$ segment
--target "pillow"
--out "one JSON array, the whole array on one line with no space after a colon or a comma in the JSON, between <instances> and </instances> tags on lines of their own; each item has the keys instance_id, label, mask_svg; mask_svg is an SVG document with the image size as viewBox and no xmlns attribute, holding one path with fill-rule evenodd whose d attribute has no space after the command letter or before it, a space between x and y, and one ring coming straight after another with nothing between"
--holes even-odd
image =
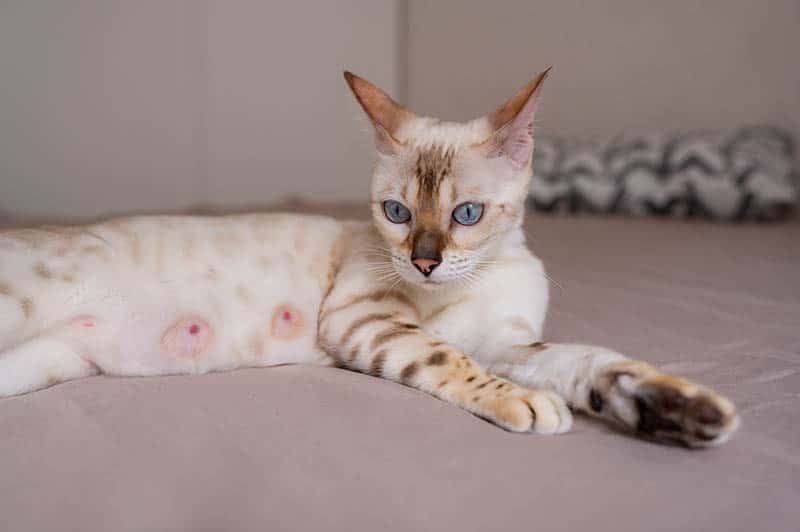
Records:
<instances>
[{"instance_id":1,"label":"pillow","mask_svg":"<svg viewBox=\"0 0 800 532\"><path fill-rule=\"evenodd\" d=\"M589 212L682 217L704 217L735 221L748 219L763 221L785 219L795 208L798 195L798 175L794 169L794 144L790 135L778 127L745 127L729 133L693 132L669 136L643 135L624 135L604 145L551 137L537 138L533 162L534 174L528 205L536 210L548 212Z\"/></svg>"}]
</instances>

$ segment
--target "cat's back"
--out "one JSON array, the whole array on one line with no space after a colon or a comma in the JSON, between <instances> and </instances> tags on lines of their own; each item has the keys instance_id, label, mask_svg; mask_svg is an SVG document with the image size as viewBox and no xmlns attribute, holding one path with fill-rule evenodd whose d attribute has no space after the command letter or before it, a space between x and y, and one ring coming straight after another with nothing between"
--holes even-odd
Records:
<instances>
[{"instance_id":1,"label":"cat's back","mask_svg":"<svg viewBox=\"0 0 800 532\"><path fill-rule=\"evenodd\" d=\"M214 277L219 270L228 269L235 264L245 260L265 263L284 255L305 263L321 259L320 253L332 247L342 230L342 223L329 217L281 213L254 213L228 216L141 216L118 218L84 226L46 226L5 230L0 233L0 283L18 284L32 280L47 281L51 280L69 284L79 281L86 274L96 275L105 270L112 270L117 274L123 273L162 276L178 272Z\"/></svg>"}]
</instances>

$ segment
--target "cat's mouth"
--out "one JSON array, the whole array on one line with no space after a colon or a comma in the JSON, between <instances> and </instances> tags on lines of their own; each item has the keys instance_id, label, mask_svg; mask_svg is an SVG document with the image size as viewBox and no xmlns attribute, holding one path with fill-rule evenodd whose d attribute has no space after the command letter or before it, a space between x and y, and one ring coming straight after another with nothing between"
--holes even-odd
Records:
<instances>
[{"instance_id":1,"label":"cat's mouth","mask_svg":"<svg viewBox=\"0 0 800 532\"><path fill-rule=\"evenodd\" d=\"M441 287L447 285L449 280L445 279L434 278L433 276L425 276L414 270L396 268L397 273L403 281L411 285L417 286L426 289L436 289Z\"/></svg>"},{"instance_id":2,"label":"cat's mouth","mask_svg":"<svg viewBox=\"0 0 800 532\"><path fill-rule=\"evenodd\" d=\"M408 279L411 283L424 289L431 290L435 290L448 285L453 279L444 279L429 277L424 277L421 275L413 275L412 279Z\"/></svg>"},{"instance_id":3,"label":"cat's mouth","mask_svg":"<svg viewBox=\"0 0 800 532\"><path fill-rule=\"evenodd\" d=\"M393 262L393 270L405 283L425 289L430 290L436 290L444 287L456 285L462 280L467 281L475 277L467 270L453 271L452 265L442 261L426 275L426 271L420 271L419 267L415 266L411 260L407 259L400 260L396 258Z\"/></svg>"}]
</instances>

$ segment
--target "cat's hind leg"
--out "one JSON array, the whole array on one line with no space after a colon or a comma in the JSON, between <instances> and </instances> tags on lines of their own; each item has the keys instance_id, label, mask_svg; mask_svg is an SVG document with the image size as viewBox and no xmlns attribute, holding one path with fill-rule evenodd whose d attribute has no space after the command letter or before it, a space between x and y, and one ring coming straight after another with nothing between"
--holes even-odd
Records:
<instances>
[{"instance_id":1,"label":"cat's hind leg","mask_svg":"<svg viewBox=\"0 0 800 532\"><path fill-rule=\"evenodd\" d=\"M665 442L679 442L692 447L704 447L717 445L727 441L740 424L733 404L729 400L710 389L682 378L663 373L645 362L630 359L621 354L605 348L575 344L553 344L537 342L530 345L513 347L496 357L487 369L521 385L551 389L559 393L574 408L623 426L644 437Z\"/></svg>"},{"instance_id":2,"label":"cat's hind leg","mask_svg":"<svg viewBox=\"0 0 800 532\"><path fill-rule=\"evenodd\" d=\"M26 393L48 387L61 382L97 374L99 371L97 367L86 355L86 345L69 334L71 329L77 327L91 328L95 323L89 318L80 318L65 326L39 335L0 352L0 397L4 397Z\"/></svg>"}]
</instances>

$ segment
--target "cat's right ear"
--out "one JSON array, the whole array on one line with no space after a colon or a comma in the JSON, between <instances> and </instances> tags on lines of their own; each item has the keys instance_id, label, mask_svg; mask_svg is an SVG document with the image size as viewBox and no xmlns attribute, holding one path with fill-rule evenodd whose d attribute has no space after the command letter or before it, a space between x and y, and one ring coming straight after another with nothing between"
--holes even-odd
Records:
<instances>
[{"instance_id":1,"label":"cat's right ear","mask_svg":"<svg viewBox=\"0 0 800 532\"><path fill-rule=\"evenodd\" d=\"M389 155L397 153L402 144L397 137L397 133L404 124L415 116L412 112L401 106L379 88L348 71L344 71L344 77L352 92L372 123L375 130L375 143L379 152Z\"/></svg>"}]
</instances>

